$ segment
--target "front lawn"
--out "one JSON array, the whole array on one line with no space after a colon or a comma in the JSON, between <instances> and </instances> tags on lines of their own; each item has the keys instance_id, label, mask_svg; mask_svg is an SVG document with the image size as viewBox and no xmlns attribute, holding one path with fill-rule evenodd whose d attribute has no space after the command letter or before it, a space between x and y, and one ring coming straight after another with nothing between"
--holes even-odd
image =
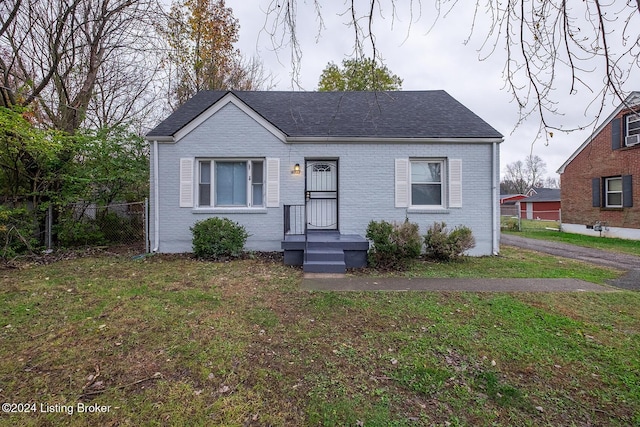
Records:
<instances>
[{"instance_id":1,"label":"front lawn","mask_svg":"<svg viewBox=\"0 0 640 427\"><path fill-rule=\"evenodd\" d=\"M4 402L37 404L35 412L0 415L1 425L363 425L367 426L464 425L639 425L640 417L640 292L514 294L446 292L348 293L299 291L302 271L271 261L252 259L222 263L199 262L186 257L153 256L139 261L124 257L94 257L0 272L0 394ZM508 248L501 256L447 265L422 263L407 275L454 276L515 277L528 271L548 272L602 281L618 272ZM87 407L106 412L86 413Z\"/></svg>"}]
</instances>

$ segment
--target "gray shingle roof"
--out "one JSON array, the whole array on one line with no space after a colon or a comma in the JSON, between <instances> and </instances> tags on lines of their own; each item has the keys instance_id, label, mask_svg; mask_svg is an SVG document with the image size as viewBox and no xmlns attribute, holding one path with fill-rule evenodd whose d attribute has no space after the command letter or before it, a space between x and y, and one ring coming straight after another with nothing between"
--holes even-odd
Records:
<instances>
[{"instance_id":1,"label":"gray shingle roof","mask_svg":"<svg viewBox=\"0 0 640 427\"><path fill-rule=\"evenodd\" d=\"M501 134L479 117L444 91L359 92L336 92L232 91L233 94L289 137L369 137L392 138L502 138ZM229 92L223 91L202 91L197 94L147 134L147 138L172 136Z\"/></svg>"},{"instance_id":2,"label":"gray shingle roof","mask_svg":"<svg viewBox=\"0 0 640 427\"><path fill-rule=\"evenodd\" d=\"M521 200L523 202L553 202L561 200L560 193L561 189L549 188L534 188L536 194L533 195Z\"/></svg>"}]
</instances>

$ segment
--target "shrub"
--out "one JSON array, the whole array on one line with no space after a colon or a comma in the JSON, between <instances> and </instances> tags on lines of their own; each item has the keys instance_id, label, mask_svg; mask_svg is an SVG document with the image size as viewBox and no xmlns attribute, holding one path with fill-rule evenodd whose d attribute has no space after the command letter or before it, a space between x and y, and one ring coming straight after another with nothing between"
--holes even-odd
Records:
<instances>
[{"instance_id":1,"label":"shrub","mask_svg":"<svg viewBox=\"0 0 640 427\"><path fill-rule=\"evenodd\" d=\"M66 248L90 245L98 246L107 244L107 240L103 232L95 221L91 220L85 220L77 221L72 218L66 218L61 220L56 228L58 241L61 246Z\"/></svg>"},{"instance_id":2,"label":"shrub","mask_svg":"<svg viewBox=\"0 0 640 427\"><path fill-rule=\"evenodd\" d=\"M21 254L34 251L32 250L40 245L38 240L34 235L34 218L33 213L24 208L9 208L0 206L0 258L9 259Z\"/></svg>"},{"instance_id":3,"label":"shrub","mask_svg":"<svg viewBox=\"0 0 640 427\"><path fill-rule=\"evenodd\" d=\"M198 258L215 259L221 259L231 257L237 257L242 253L246 240L249 236L244 226L225 218L213 217L195 223L191 229L193 237L192 244L194 253Z\"/></svg>"},{"instance_id":4,"label":"shrub","mask_svg":"<svg viewBox=\"0 0 640 427\"><path fill-rule=\"evenodd\" d=\"M381 269L398 270L406 269L414 259L420 255L422 247L422 243L419 231L418 225L405 220L402 224L394 224L384 221L377 222L371 220L368 226L366 236L373 244L368 253L368 261L371 266Z\"/></svg>"},{"instance_id":5,"label":"shrub","mask_svg":"<svg viewBox=\"0 0 640 427\"><path fill-rule=\"evenodd\" d=\"M426 248L426 255L431 258L444 261L452 260L461 256L466 251L475 247L475 240L470 229L465 226L459 226L449 233L446 229L446 223L443 222L439 223L435 222L429 229L424 237L424 241Z\"/></svg>"},{"instance_id":6,"label":"shrub","mask_svg":"<svg viewBox=\"0 0 640 427\"><path fill-rule=\"evenodd\" d=\"M509 218L507 219L502 221L502 225L501 226L504 230L511 231L520 231L519 228L518 220L514 218Z\"/></svg>"},{"instance_id":7,"label":"shrub","mask_svg":"<svg viewBox=\"0 0 640 427\"><path fill-rule=\"evenodd\" d=\"M95 220L99 228L104 234L106 240L111 243L126 243L136 239L142 240L142 236L140 236L140 231L142 231L144 226L141 224L136 224L135 217L131 218L119 215L115 212L106 211Z\"/></svg>"}]
</instances>

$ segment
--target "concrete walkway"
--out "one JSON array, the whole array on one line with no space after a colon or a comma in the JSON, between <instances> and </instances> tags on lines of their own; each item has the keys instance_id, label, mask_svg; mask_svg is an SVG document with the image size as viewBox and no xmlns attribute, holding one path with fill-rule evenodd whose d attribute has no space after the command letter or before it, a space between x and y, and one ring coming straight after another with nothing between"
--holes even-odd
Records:
<instances>
[{"instance_id":1,"label":"concrete walkway","mask_svg":"<svg viewBox=\"0 0 640 427\"><path fill-rule=\"evenodd\" d=\"M615 288L596 284L575 279L472 279L450 278L419 278L385 277L380 278L306 274L301 285L301 290L330 291L448 291L479 292L609 292L616 291Z\"/></svg>"}]
</instances>

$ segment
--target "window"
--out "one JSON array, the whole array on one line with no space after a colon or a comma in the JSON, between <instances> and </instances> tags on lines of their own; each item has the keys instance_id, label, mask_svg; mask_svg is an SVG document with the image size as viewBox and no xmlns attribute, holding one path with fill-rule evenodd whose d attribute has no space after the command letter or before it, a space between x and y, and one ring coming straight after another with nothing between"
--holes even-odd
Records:
<instances>
[{"instance_id":1,"label":"window","mask_svg":"<svg viewBox=\"0 0 640 427\"><path fill-rule=\"evenodd\" d=\"M615 177L611 178L605 178L605 198L606 196L605 205L607 207L622 207L623 205L622 198L623 200L623 192L622 177Z\"/></svg>"},{"instance_id":2,"label":"window","mask_svg":"<svg viewBox=\"0 0 640 427\"><path fill-rule=\"evenodd\" d=\"M199 163L200 170L199 179L199 206L210 206L211 202L211 161L204 161Z\"/></svg>"},{"instance_id":3,"label":"window","mask_svg":"<svg viewBox=\"0 0 640 427\"><path fill-rule=\"evenodd\" d=\"M625 117L626 122L625 125L626 132L625 137L625 146L631 146L640 144L640 114L630 114Z\"/></svg>"},{"instance_id":4,"label":"window","mask_svg":"<svg viewBox=\"0 0 640 427\"><path fill-rule=\"evenodd\" d=\"M461 159L443 159L420 159L396 158L394 174L395 184L395 208L412 208L416 212L438 212L443 209L456 208L461 208L463 204L462 178L463 174L463 163Z\"/></svg>"},{"instance_id":5,"label":"window","mask_svg":"<svg viewBox=\"0 0 640 427\"><path fill-rule=\"evenodd\" d=\"M264 160L199 160L198 194L198 207L262 207L264 203Z\"/></svg>"},{"instance_id":6,"label":"window","mask_svg":"<svg viewBox=\"0 0 640 427\"><path fill-rule=\"evenodd\" d=\"M410 162L411 206L443 206L443 161L437 161L415 160Z\"/></svg>"},{"instance_id":7,"label":"window","mask_svg":"<svg viewBox=\"0 0 640 427\"><path fill-rule=\"evenodd\" d=\"M592 206L603 208L630 208L634 206L633 201L633 182L634 180L632 175L623 175L614 177L592 178Z\"/></svg>"},{"instance_id":8,"label":"window","mask_svg":"<svg viewBox=\"0 0 640 427\"><path fill-rule=\"evenodd\" d=\"M636 135L640 134L640 114L631 114L625 117L627 121L626 126L626 136L635 135Z\"/></svg>"}]
</instances>

